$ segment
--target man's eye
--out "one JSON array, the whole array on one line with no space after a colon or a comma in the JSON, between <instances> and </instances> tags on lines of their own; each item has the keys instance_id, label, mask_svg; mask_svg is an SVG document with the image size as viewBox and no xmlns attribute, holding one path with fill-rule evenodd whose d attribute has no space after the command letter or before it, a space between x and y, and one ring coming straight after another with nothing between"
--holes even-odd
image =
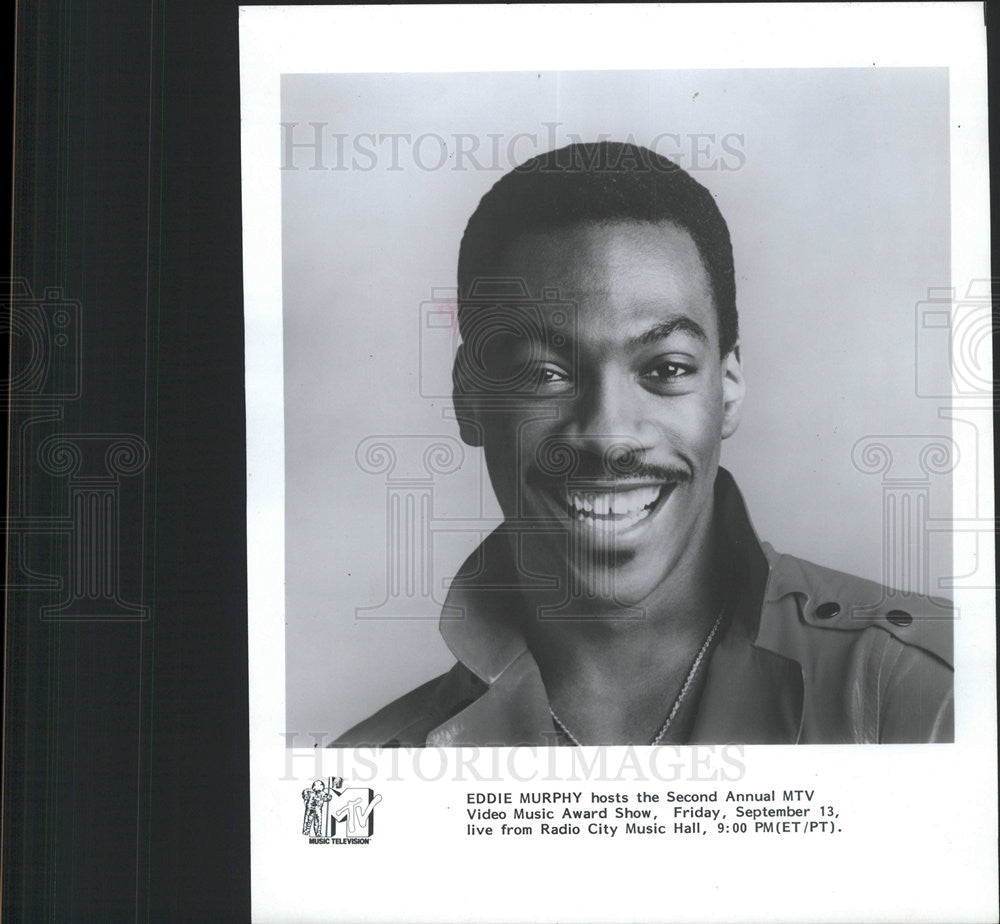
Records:
<instances>
[{"instance_id":1,"label":"man's eye","mask_svg":"<svg viewBox=\"0 0 1000 924\"><path fill-rule=\"evenodd\" d=\"M557 368L548 366L543 366L540 370L540 379L543 384L553 384L567 381L567 375L561 370Z\"/></svg>"},{"instance_id":2,"label":"man's eye","mask_svg":"<svg viewBox=\"0 0 1000 924\"><path fill-rule=\"evenodd\" d=\"M645 377L659 382L670 381L676 381L693 374L694 370L690 367L680 363L674 362L661 362L649 368L644 374Z\"/></svg>"},{"instance_id":3,"label":"man's eye","mask_svg":"<svg viewBox=\"0 0 1000 924\"><path fill-rule=\"evenodd\" d=\"M534 371L537 394L563 394L571 386L570 377L567 371L559 366L548 363L540 363Z\"/></svg>"}]
</instances>

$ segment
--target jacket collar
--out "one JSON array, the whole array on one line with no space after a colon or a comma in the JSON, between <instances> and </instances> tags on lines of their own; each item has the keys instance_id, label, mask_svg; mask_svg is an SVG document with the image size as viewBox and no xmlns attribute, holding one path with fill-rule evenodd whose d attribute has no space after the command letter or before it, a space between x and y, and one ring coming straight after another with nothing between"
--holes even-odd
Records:
<instances>
[{"instance_id":1,"label":"jacket collar","mask_svg":"<svg viewBox=\"0 0 1000 924\"><path fill-rule=\"evenodd\" d=\"M777 573L754 531L741 496L730 474L720 467L715 488L717 523L735 563L735 600L729 627L712 654L689 743L794 743L800 736L804 685L800 665L760 636L762 608L777 598L771 586L778 584L781 596L792 591L785 577ZM511 558L509 539L501 526L481 544L456 575L443 610L439 629L457 660L489 686L481 697L430 733L426 742L432 746L469 745L555 744L556 736L541 675L514 617L520 601L517 589L518 572Z\"/></svg>"}]
</instances>

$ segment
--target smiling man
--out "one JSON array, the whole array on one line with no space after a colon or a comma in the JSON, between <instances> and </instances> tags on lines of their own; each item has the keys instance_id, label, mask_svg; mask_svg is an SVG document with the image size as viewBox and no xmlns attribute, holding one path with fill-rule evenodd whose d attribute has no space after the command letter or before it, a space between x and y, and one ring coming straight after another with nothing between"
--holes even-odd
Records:
<instances>
[{"instance_id":1,"label":"smiling man","mask_svg":"<svg viewBox=\"0 0 1000 924\"><path fill-rule=\"evenodd\" d=\"M481 447L504 519L455 576L440 628L458 662L452 670L396 701L340 738L338 746L919 742L952 740L951 624L943 602L898 592L776 552L756 537L734 479L719 465L721 442L736 433L746 390L740 361L733 259L728 229L710 193L675 164L634 144L573 145L535 158L505 176L486 194L468 224L459 255L459 323L463 342L454 361L455 409L465 443Z\"/></svg>"}]
</instances>

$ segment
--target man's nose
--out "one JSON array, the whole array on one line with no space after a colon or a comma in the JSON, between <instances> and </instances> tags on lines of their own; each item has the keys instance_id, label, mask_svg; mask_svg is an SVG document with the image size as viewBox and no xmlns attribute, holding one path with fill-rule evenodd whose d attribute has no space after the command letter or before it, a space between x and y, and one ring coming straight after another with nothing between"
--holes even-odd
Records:
<instances>
[{"instance_id":1,"label":"man's nose","mask_svg":"<svg viewBox=\"0 0 1000 924\"><path fill-rule=\"evenodd\" d=\"M650 438L648 427L643 424L642 403L636 393L635 383L623 371L603 375L593 380L581 390L574 405L569 411L570 417L564 432L581 445L596 450L611 443L625 439L643 446Z\"/></svg>"},{"instance_id":2,"label":"man's nose","mask_svg":"<svg viewBox=\"0 0 1000 924\"><path fill-rule=\"evenodd\" d=\"M639 466L653 443L652 429L643 423L640 402L624 376L605 376L580 393L572 407L567 409L568 418L558 437L562 453L573 458L574 473L579 476L626 476Z\"/></svg>"}]
</instances>

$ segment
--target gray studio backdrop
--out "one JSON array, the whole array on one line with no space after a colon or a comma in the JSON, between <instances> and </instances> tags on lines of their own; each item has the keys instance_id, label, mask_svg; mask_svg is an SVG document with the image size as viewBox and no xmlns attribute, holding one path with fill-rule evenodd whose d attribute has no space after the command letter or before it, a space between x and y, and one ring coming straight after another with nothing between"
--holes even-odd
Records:
<instances>
[{"instance_id":1,"label":"gray studio backdrop","mask_svg":"<svg viewBox=\"0 0 1000 924\"><path fill-rule=\"evenodd\" d=\"M733 235L747 394L741 430L723 446L723 461L744 491L757 532L780 550L906 589L946 595L952 548L946 525L951 503L947 456L950 422L938 414L949 392L947 338L926 321L929 290L948 288L950 250L948 82L944 69L858 69L371 75L284 75L282 83L282 210L286 506L286 578L287 729L309 746L308 732L333 736L454 662L437 633L435 614L451 575L499 517L479 451L460 446L447 399L457 250L465 223L483 193L510 167L544 150L577 140L632 139L677 160L714 193ZM889 503L893 478L909 478L910 514Z\"/></svg>"}]
</instances>

